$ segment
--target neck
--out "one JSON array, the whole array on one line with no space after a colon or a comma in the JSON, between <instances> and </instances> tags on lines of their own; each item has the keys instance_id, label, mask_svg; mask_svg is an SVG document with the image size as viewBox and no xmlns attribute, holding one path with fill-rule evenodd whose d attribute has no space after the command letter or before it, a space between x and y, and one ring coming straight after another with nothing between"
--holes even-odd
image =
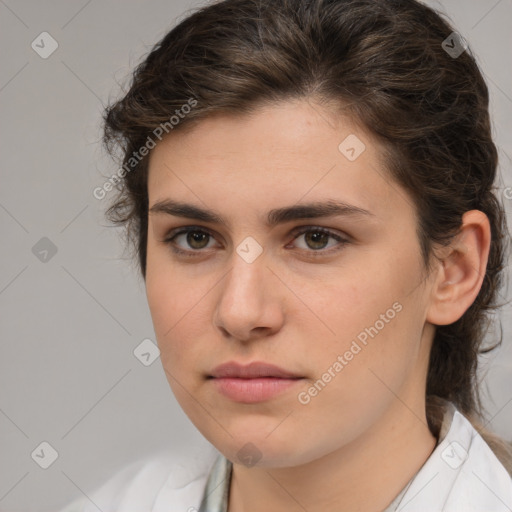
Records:
<instances>
[{"instance_id":1,"label":"neck","mask_svg":"<svg viewBox=\"0 0 512 512\"><path fill-rule=\"evenodd\" d=\"M352 442L327 455L303 465L283 468L246 467L233 463L228 512L254 512L265 510L276 512L309 512L320 511L325 512L345 510L366 512L384 510L415 475L431 454L436 444L436 440L427 427L424 403L414 407L414 412L397 399L376 424Z\"/></svg>"}]
</instances>

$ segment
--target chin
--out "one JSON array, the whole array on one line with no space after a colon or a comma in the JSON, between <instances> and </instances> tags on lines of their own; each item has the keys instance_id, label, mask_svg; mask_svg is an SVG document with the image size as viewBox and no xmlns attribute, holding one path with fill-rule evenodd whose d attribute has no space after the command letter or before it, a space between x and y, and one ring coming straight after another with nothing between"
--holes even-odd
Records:
<instances>
[{"instance_id":1,"label":"chin","mask_svg":"<svg viewBox=\"0 0 512 512\"><path fill-rule=\"evenodd\" d=\"M246 429L237 431L229 430L233 437L223 436L221 440L216 436L208 439L226 458L235 464L243 465L249 468L253 466L271 468L296 466L308 462L308 456L304 453L300 440L283 430L279 435L276 431L268 436L269 429L251 432Z\"/></svg>"}]
</instances>

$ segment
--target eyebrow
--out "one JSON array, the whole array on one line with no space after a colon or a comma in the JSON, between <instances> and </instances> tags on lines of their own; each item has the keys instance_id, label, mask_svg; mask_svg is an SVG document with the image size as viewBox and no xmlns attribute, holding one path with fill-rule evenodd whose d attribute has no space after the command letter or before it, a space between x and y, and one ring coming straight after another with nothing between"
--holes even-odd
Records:
<instances>
[{"instance_id":1,"label":"eyebrow","mask_svg":"<svg viewBox=\"0 0 512 512\"><path fill-rule=\"evenodd\" d=\"M303 203L271 210L267 213L266 226L271 228L284 223L296 220L304 219L339 216L362 217L375 217L375 215L369 211L362 208L339 201L333 200L329 200L324 202ZM191 204L176 201L169 199L156 202L149 210L150 213L160 213L228 226L228 224L219 214L212 210L204 209Z\"/></svg>"}]
</instances>

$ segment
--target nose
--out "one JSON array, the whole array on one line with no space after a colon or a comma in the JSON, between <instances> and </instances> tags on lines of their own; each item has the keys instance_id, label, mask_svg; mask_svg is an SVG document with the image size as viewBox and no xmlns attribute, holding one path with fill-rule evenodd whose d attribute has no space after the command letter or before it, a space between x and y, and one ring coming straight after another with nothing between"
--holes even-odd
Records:
<instances>
[{"instance_id":1,"label":"nose","mask_svg":"<svg viewBox=\"0 0 512 512\"><path fill-rule=\"evenodd\" d=\"M242 342L246 342L273 334L279 331L284 321L283 303L278 294L281 287L278 286L279 281L268 267L263 254L250 264L234 252L231 262L231 269L222 280L218 289L219 296L213 319L214 326L222 331L225 337L235 339Z\"/></svg>"}]
</instances>

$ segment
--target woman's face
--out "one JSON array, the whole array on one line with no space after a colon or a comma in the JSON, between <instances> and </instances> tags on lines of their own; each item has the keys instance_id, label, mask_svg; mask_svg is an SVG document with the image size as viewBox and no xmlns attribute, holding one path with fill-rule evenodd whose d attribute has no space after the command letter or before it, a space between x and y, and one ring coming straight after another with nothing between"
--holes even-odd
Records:
<instances>
[{"instance_id":1,"label":"woman's face","mask_svg":"<svg viewBox=\"0 0 512 512\"><path fill-rule=\"evenodd\" d=\"M427 321L431 280L424 275L412 199L395 183L390 181L380 159L381 149L369 134L344 118L335 123L324 110L304 100L260 108L250 116L215 116L201 122L189 132L172 132L152 150L149 167L149 214L146 285L147 295L163 364L169 383L180 405L202 434L231 460L271 467L293 466L312 461L343 447L374 430L385 417L390 425L402 414L422 415L428 357L433 329ZM281 370L256 368L252 363L273 365ZM235 368L221 370L218 366L234 362Z\"/></svg>"}]
</instances>

